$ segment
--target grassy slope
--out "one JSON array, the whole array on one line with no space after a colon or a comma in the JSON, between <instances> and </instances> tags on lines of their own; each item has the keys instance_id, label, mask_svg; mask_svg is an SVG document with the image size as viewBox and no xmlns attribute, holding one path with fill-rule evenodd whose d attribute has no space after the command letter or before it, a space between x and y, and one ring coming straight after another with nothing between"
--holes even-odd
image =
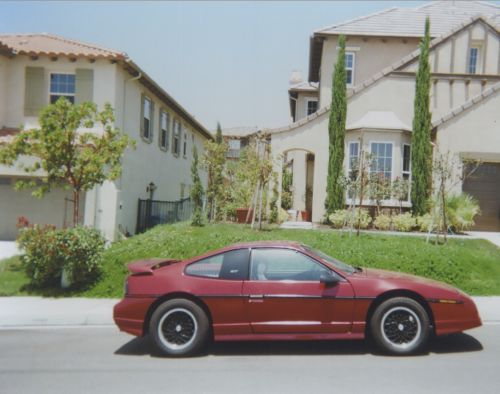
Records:
<instances>
[{"instance_id":1,"label":"grassy slope","mask_svg":"<svg viewBox=\"0 0 500 394\"><path fill-rule=\"evenodd\" d=\"M318 248L345 262L355 265L388 269L412 273L447 282L475 295L485 295L500 294L500 249L486 241L453 239L445 245L437 245L426 243L424 238L418 237L363 234L358 238L347 233L326 230L322 231L292 230L275 229L271 231L256 232L240 225L213 225L195 229L183 223L179 224L159 226L145 233L115 244L105 252L103 264L104 270L102 280L89 290L75 295L94 297L121 297L127 262L147 257L162 257L185 258L197 255L235 242L264 239L286 239L297 240ZM2 276L6 273L0 273L0 287L3 282Z\"/></svg>"}]
</instances>

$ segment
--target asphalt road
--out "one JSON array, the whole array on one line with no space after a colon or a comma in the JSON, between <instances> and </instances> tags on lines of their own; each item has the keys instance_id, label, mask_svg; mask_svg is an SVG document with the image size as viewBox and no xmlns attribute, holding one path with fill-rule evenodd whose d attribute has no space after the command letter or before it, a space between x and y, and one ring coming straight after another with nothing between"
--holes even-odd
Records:
<instances>
[{"instance_id":1,"label":"asphalt road","mask_svg":"<svg viewBox=\"0 0 500 394\"><path fill-rule=\"evenodd\" d=\"M500 325L487 325L467 333L446 337L432 343L427 354L411 357L388 357L374 353L370 345L360 341L321 342L227 343L212 345L203 356L185 359L169 359L155 355L148 339L137 339L119 332L114 327L88 328L0 330L0 394L30 393L107 393L233 393L399 393L500 393Z\"/></svg>"}]
</instances>

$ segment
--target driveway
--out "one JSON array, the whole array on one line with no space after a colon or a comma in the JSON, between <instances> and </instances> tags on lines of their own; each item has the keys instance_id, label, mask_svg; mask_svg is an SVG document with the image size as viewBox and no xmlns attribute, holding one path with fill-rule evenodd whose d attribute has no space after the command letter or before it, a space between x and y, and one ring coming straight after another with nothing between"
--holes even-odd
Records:
<instances>
[{"instance_id":1,"label":"driveway","mask_svg":"<svg viewBox=\"0 0 500 394\"><path fill-rule=\"evenodd\" d=\"M7 258L20 254L20 253L19 249L18 249L15 241L0 241L0 260L3 259Z\"/></svg>"}]
</instances>

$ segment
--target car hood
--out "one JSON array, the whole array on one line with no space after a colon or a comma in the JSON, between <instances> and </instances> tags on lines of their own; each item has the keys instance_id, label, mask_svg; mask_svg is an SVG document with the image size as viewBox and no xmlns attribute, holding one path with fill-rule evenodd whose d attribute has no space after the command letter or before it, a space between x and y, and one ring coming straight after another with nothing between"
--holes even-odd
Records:
<instances>
[{"instance_id":1,"label":"car hood","mask_svg":"<svg viewBox=\"0 0 500 394\"><path fill-rule=\"evenodd\" d=\"M371 279L392 280L411 282L439 288L451 291L457 292L459 290L454 287L445 283L430 279L414 275L398 272L386 270L369 268L364 268L363 272L367 278Z\"/></svg>"}]
</instances>

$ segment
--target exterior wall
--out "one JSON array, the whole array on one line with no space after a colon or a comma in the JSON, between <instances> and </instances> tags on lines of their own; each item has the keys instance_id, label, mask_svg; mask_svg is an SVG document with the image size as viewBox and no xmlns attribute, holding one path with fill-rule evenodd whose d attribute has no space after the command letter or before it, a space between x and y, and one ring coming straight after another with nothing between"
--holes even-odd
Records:
<instances>
[{"instance_id":1,"label":"exterior wall","mask_svg":"<svg viewBox=\"0 0 500 394\"><path fill-rule=\"evenodd\" d=\"M300 150L294 150L287 153L287 161L293 160L293 164L292 168L293 174L293 192L292 209L301 210L305 210L305 197L306 183L307 165L306 158L307 152Z\"/></svg>"},{"instance_id":2,"label":"exterior wall","mask_svg":"<svg viewBox=\"0 0 500 394\"><path fill-rule=\"evenodd\" d=\"M307 113L307 106L308 100L318 100L318 96L317 92L299 92L297 96L296 107L296 118L295 120L297 121L308 116ZM318 108L319 110L319 105Z\"/></svg>"},{"instance_id":3,"label":"exterior wall","mask_svg":"<svg viewBox=\"0 0 500 394\"><path fill-rule=\"evenodd\" d=\"M358 85L372 77L386 67L417 49L419 38L396 38L358 37L352 36L347 38L346 45L346 51L355 53L354 80L354 86ZM338 49L337 51L338 39L336 36L326 37L323 43L323 53L321 61L320 80L320 107L328 106L331 101L332 71L337 59Z\"/></svg>"},{"instance_id":4,"label":"exterior wall","mask_svg":"<svg viewBox=\"0 0 500 394\"><path fill-rule=\"evenodd\" d=\"M73 73L77 68L92 69L94 72L94 83L93 100L101 109L107 101L114 105L115 101L114 90L114 74L117 66L105 60L97 60L93 63L83 59L77 59L74 63L65 58L60 58L56 61L51 61L47 56L41 56L36 60L32 60L27 56L17 56L8 60L9 63L4 94L8 98L4 107L5 115L3 126L8 127L18 127L23 124L25 128L32 128L38 126L37 117L28 116L24 116L24 105L25 67L44 67L47 101L49 94L49 73L54 72Z\"/></svg>"},{"instance_id":5,"label":"exterior wall","mask_svg":"<svg viewBox=\"0 0 500 394\"><path fill-rule=\"evenodd\" d=\"M117 113L116 124L128 135L136 141L136 150L126 150L123 160L123 169L121 178L114 183L114 190L111 194L117 201L113 203L116 208L116 225L121 233L134 233L137 219L138 198L145 199L149 198L146 188L151 181L157 186L152 199L173 201L181 198L181 184L185 184L184 198L189 197L189 191L192 184L190 170L192 159L193 141L197 148L200 161L204 150L203 144L206 138L196 131L182 119L170 108L166 106L153 94L137 81L129 80L133 77L124 71L119 69L116 75L116 97L126 98L116 103ZM182 147L184 134L181 139L181 152L177 158L172 152L172 127L169 134L169 146L167 152L159 148L159 119L160 107L170 114L171 123L175 117L182 121L183 133L187 133L187 154L183 156ZM152 99L154 103L153 134L151 142L146 141L140 136L141 109L141 93ZM203 186L206 187L207 177L205 173L200 171Z\"/></svg>"},{"instance_id":6,"label":"exterior wall","mask_svg":"<svg viewBox=\"0 0 500 394\"><path fill-rule=\"evenodd\" d=\"M6 116L7 96L7 88L6 88L9 63L8 59L6 57L0 56L0 129L5 125Z\"/></svg>"},{"instance_id":7,"label":"exterior wall","mask_svg":"<svg viewBox=\"0 0 500 394\"><path fill-rule=\"evenodd\" d=\"M440 152L445 153L450 152L461 157L488 162L500 163L500 115L499 110L500 92L497 92L486 99L478 106L465 111L438 128L436 140L437 146ZM454 184L454 191L458 193L462 187L461 182ZM455 177L458 178L461 174L461 168L456 168Z\"/></svg>"}]
</instances>

